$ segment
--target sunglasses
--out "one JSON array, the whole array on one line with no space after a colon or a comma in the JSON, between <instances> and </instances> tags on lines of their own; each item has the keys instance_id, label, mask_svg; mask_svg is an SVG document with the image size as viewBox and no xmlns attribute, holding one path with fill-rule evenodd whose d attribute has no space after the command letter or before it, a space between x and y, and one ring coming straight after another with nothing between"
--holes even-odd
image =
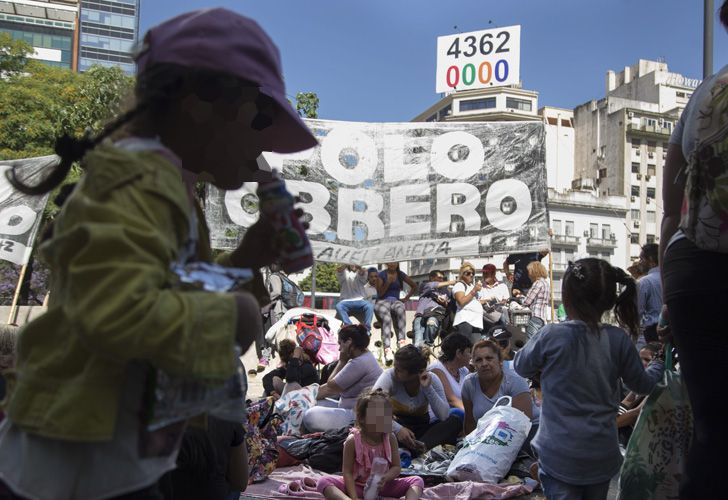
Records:
<instances>
[{"instance_id":1,"label":"sunglasses","mask_svg":"<svg viewBox=\"0 0 728 500\"><path fill-rule=\"evenodd\" d=\"M471 271L467 271L463 273L463 276L472 276L475 274Z\"/></svg>"}]
</instances>

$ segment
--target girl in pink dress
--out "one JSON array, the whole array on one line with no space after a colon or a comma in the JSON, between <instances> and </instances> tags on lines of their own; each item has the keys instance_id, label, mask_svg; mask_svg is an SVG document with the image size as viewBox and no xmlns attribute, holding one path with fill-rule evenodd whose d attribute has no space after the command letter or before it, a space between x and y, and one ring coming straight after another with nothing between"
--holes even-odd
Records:
<instances>
[{"instance_id":1,"label":"girl in pink dress","mask_svg":"<svg viewBox=\"0 0 728 500\"><path fill-rule=\"evenodd\" d=\"M317 490L330 500L358 499L363 497L365 486L372 472L372 466L376 458L386 460L388 467L376 485L371 486L377 490L377 497L381 496L398 498L405 496L405 500L415 500L419 498L424 488L424 482L420 477L414 476L398 479L401 470L397 441L392 431L392 410L388 395L380 390L365 390L358 398L355 411L356 415L356 423L344 444L343 453L343 477L327 476L318 481Z\"/></svg>"}]
</instances>

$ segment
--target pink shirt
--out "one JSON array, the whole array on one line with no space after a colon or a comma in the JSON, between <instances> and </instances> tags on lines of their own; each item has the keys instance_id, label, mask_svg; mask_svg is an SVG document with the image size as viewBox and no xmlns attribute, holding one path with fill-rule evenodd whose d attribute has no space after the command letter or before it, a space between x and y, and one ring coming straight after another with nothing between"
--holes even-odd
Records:
<instances>
[{"instance_id":1,"label":"pink shirt","mask_svg":"<svg viewBox=\"0 0 728 500\"><path fill-rule=\"evenodd\" d=\"M354 426L350 431L350 437L353 436L355 447L355 461L353 469L353 474L355 483L361 485L365 484L370 475L371 470L374 459L378 457L384 458L391 467L392 453L390 442L390 435L386 433L382 434L382 443L375 445L368 444L362 437L360 429Z\"/></svg>"}]
</instances>

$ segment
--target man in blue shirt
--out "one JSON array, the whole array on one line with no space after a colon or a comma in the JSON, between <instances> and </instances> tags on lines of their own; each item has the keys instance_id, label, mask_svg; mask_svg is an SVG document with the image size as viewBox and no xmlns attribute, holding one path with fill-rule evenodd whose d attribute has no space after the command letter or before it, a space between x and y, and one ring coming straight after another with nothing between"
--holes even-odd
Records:
<instances>
[{"instance_id":1,"label":"man in blue shirt","mask_svg":"<svg viewBox=\"0 0 728 500\"><path fill-rule=\"evenodd\" d=\"M638 310L640 319L641 337L636 346L641 349L640 342L654 342L658 341L656 329L660 312L662 308L662 285L658 260L658 245L654 243L648 243L642 247L640 255L640 264L647 273L647 274L638 280Z\"/></svg>"}]
</instances>

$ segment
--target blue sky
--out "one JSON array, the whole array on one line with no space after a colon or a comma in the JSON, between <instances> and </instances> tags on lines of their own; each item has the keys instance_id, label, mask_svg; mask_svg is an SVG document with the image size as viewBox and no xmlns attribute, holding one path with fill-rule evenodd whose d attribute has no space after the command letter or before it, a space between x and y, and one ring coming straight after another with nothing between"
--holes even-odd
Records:
<instances>
[{"instance_id":1,"label":"blue sky","mask_svg":"<svg viewBox=\"0 0 728 500\"><path fill-rule=\"evenodd\" d=\"M640 59L664 58L671 70L692 78L700 78L702 74L702 46L703 0L438 0L189 0L142 0L141 31L177 14L197 8L223 6L253 18L269 33L281 51L288 95L293 96L299 91L315 91L320 99L319 116L325 119L377 122L407 122L440 99L434 91L437 36L521 24L521 78L524 88L539 91L539 107L545 105L572 108L591 99L603 97L607 69L620 70ZM715 21L714 70L728 63L728 33ZM715 0L716 10L723 0Z\"/></svg>"}]
</instances>

